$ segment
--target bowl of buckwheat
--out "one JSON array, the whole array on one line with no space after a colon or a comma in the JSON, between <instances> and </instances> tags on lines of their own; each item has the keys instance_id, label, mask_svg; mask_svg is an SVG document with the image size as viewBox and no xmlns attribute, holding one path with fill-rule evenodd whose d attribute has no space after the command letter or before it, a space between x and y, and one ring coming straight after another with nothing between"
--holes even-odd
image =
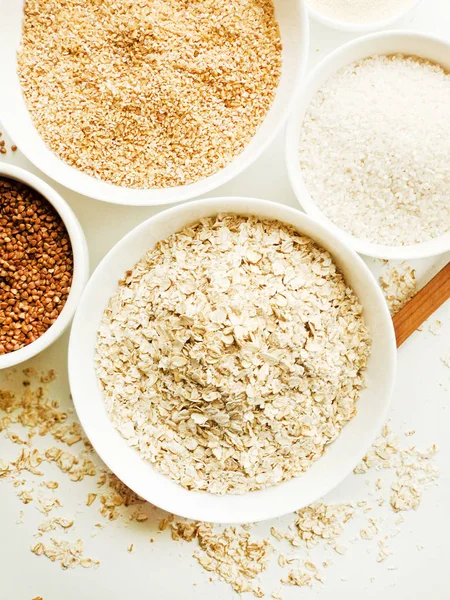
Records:
<instances>
[{"instance_id":1,"label":"bowl of buckwheat","mask_svg":"<svg viewBox=\"0 0 450 600\"><path fill-rule=\"evenodd\" d=\"M45 349L59 337L70 323L89 274L88 250L83 231L75 215L67 203L53 188L33 174L23 169L3 163L0 167L0 369L11 367L27 360Z\"/></svg>"},{"instance_id":2,"label":"bowl of buckwheat","mask_svg":"<svg viewBox=\"0 0 450 600\"><path fill-rule=\"evenodd\" d=\"M105 256L88 283L74 318L69 347L69 377L75 407L84 429L101 458L116 475L144 499L173 513L201 521L246 523L277 517L312 503L339 483L362 458L384 422L395 377L396 347L391 318L377 283L362 259L327 228L303 213L277 203L248 198L218 198L197 201L159 213L132 230Z\"/></svg>"},{"instance_id":3,"label":"bowl of buckwheat","mask_svg":"<svg viewBox=\"0 0 450 600\"><path fill-rule=\"evenodd\" d=\"M161 205L196 197L222 185L244 170L260 155L284 124L305 73L309 42L308 14L303 0L224 0L188 2L181 9L178 1L170 0L160 3L133 2L126 6L118 0L80 4L60 0L27 0L0 7L0 42L2 90L0 97L0 112L6 128L25 156L48 176L69 188L90 198L126 205Z\"/></svg>"}]
</instances>

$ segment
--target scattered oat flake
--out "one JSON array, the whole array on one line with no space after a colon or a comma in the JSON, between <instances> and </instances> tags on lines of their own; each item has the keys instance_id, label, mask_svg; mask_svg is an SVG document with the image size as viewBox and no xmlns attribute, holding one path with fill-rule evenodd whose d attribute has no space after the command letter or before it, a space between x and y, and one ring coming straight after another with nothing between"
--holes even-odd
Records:
<instances>
[{"instance_id":1,"label":"scattered oat flake","mask_svg":"<svg viewBox=\"0 0 450 600\"><path fill-rule=\"evenodd\" d=\"M130 554L132 552L134 548L134 544L130 544L127 550Z\"/></svg>"},{"instance_id":2,"label":"scattered oat flake","mask_svg":"<svg viewBox=\"0 0 450 600\"><path fill-rule=\"evenodd\" d=\"M173 539L184 539L188 541L197 540L200 548L193 555L205 570L216 573L220 578L231 585L234 591L239 593L252 592L254 596L259 598L264 595L260 587L254 585L254 579L260 574L267 569L272 547L267 539L253 539L250 533L242 528L231 527L215 532L212 524L188 522L175 522L171 524L172 535Z\"/></svg>"},{"instance_id":3,"label":"scattered oat flake","mask_svg":"<svg viewBox=\"0 0 450 600\"><path fill-rule=\"evenodd\" d=\"M281 541L284 537L282 533L276 528L272 526L270 530L271 535L276 539L279 541Z\"/></svg>"},{"instance_id":4,"label":"scattered oat flake","mask_svg":"<svg viewBox=\"0 0 450 600\"><path fill-rule=\"evenodd\" d=\"M441 360L443 363L447 368L450 368L450 353L445 353L441 355Z\"/></svg>"},{"instance_id":5,"label":"scattered oat flake","mask_svg":"<svg viewBox=\"0 0 450 600\"><path fill-rule=\"evenodd\" d=\"M297 570L292 570L288 573L287 577L281 580L281 583L285 585L304 587L307 586L311 586L313 582L313 578L311 574L307 572L296 569Z\"/></svg>"},{"instance_id":6,"label":"scattered oat flake","mask_svg":"<svg viewBox=\"0 0 450 600\"><path fill-rule=\"evenodd\" d=\"M38 527L38 532L44 533L55 530L58 527L66 531L71 528L74 524L74 520L59 517L48 520L42 523Z\"/></svg>"},{"instance_id":7,"label":"scattered oat flake","mask_svg":"<svg viewBox=\"0 0 450 600\"><path fill-rule=\"evenodd\" d=\"M148 520L148 515L143 512L137 511L139 512L134 513L131 515L131 519L137 522L144 522Z\"/></svg>"},{"instance_id":8,"label":"scattered oat flake","mask_svg":"<svg viewBox=\"0 0 450 600\"><path fill-rule=\"evenodd\" d=\"M283 554L280 554L278 557L278 563L280 567L285 567L287 563L286 558Z\"/></svg>"},{"instance_id":9,"label":"scattered oat flake","mask_svg":"<svg viewBox=\"0 0 450 600\"><path fill-rule=\"evenodd\" d=\"M31 548L31 551L38 556L45 556L53 562L59 562L63 569L74 568L77 566L81 566L85 568L95 567L99 566L99 562L83 556L83 544L82 540L78 539L72 542L64 540L57 540L51 537L51 544L47 544L39 542Z\"/></svg>"},{"instance_id":10,"label":"scattered oat flake","mask_svg":"<svg viewBox=\"0 0 450 600\"><path fill-rule=\"evenodd\" d=\"M416 275L415 270L408 266L395 266L387 264L383 272L379 278L379 282L384 294L390 310L391 315L395 315L416 293Z\"/></svg>"},{"instance_id":11,"label":"scattered oat flake","mask_svg":"<svg viewBox=\"0 0 450 600\"><path fill-rule=\"evenodd\" d=\"M72 446L80 441L84 441L87 446L87 441L83 434L80 424L76 422L71 423L62 425L54 429L52 433L53 437L57 440L63 442L69 446Z\"/></svg>"},{"instance_id":12,"label":"scattered oat flake","mask_svg":"<svg viewBox=\"0 0 450 600\"><path fill-rule=\"evenodd\" d=\"M99 487L103 487L107 482L108 486L106 492L100 495L100 512L103 517L111 521L118 519L121 515L121 508L144 502L142 499L131 490L113 474L109 472L100 478L101 483Z\"/></svg>"},{"instance_id":13,"label":"scattered oat flake","mask_svg":"<svg viewBox=\"0 0 450 600\"><path fill-rule=\"evenodd\" d=\"M371 540L373 539L373 534L370 530L366 529L362 529L360 532L360 535L362 539Z\"/></svg>"},{"instance_id":14,"label":"scattered oat flake","mask_svg":"<svg viewBox=\"0 0 450 600\"><path fill-rule=\"evenodd\" d=\"M174 515L172 514L162 519L159 524L159 529L160 531L164 531L174 519Z\"/></svg>"},{"instance_id":15,"label":"scattered oat flake","mask_svg":"<svg viewBox=\"0 0 450 600\"><path fill-rule=\"evenodd\" d=\"M56 447L51 447L45 453L45 458L50 462L54 462L63 473L67 473L72 481L82 481L87 476L96 476L96 467L93 461L86 455L84 451L77 455L60 449Z\"/></svg>"},{"instance_id":16,"label":"scattered oat flake","mask_svg":"<svg viewBox=\"0 0 450 600\"><path fill-rule=\"evenodd\" d=\"M438 447L434 445L424 451L419 450L414 446L401 448L398 436L393 434L387 424L382 429L382 435L376 439L361 463L353 471L358 474L366 473L369 469L389 469L395 473L395 479L391 486L390 505L396 512L418 508L424 489L437 480L439 471L434 459ZM384 500L380 498L379 505L383 504Z\"/></svg>"},{"instance_id":17,"label":"scattered oat flake","mask_svg":"<svg viewBox=\"0 0 450 600\"><path fill-rule=\"evenodd\" d=\"M42 484L47 488L51 490L54 490L58 488L59 486L58 482L54 481L47 481Z\"/></svg>"},{"instance_id":18,"label":"scattered oat flake","mask_svg":"<svg viewBox=\"0 0 450 600\"><path fill-rule=\"evenodd\" d=\"M396 470L396 478L391 487L391 492L390 503L395 512L414 509L415 510L419 507L422 496L423 490L431 484L436 481L439 476L439 470L434 461L434 456L437 451L437 447L433 446L424 452L422 452L413 447L403 451L400 456L400 463Z\"/></svg>"},{"instance_id":19,"label":"scattered oat flake","mask_svg":"<svg viewBox=\"0 0 450 600\"><path fill-rule=\"evenodd\" d=\"M59 499L52 496L47 496L42 494L37 497L36 502L36 508L41 512L47 516L52 510L62 507L62 503Z\"/></svg>"},{"instance_id":20,"label":"scattered oat flake","mask_svg":"<svg viewBox=\"0 0 450 600\"><path fill-rule=\"evenodd\" d=\"M97 494L95 493L89 493L87 498L86 505L87 506L91 506L96 499L97 498Z\"/></svg>"},{"instance_id":21,"label":"scattered oat flake","mask_svg":"<svg viewBox=\"0 0 450 600\"><path fill-rule=\"evenodd\" d=\"M377 557L377 562L383 562L389 557L391 553L388 551L384 549L381 549Z\"/></svg>"},{"instance_id":22,"label":"scattered oat flake","mask_svg":"<svg viewBox=\"0 0 450 600\"><path fill-rule=\"evenodd\" d=\"M338 554L343 555L347 552L347 548L344 546L337 544L333 547Z\"/></svg>"},{"instance_id":23,"label":"scattered oat flake","mask_svg":"<svg viewBox=\"0 0 450 600\"><path fill-rule=\"evenodd\" d=\"M305 544L307 548L312 548L322 541L331 542L341 535L347 522L355 516L355 507L351 504L331 504L327 505L321 502L314 504L297 511L297 518L295 522L296 533L287 533L284 537L290 541L293 545Z\"/></svg>"},{"instance_id":24,"label":"scattered oat flake","mask_svg":"<svg viewBox=\"0 0 450 600\"><path fill-rule=\"evenodd\" d=\"M434 320L429 326L429 331L434 335L439 335L441 329L443 324L441 320Z\"/></svg>"},{"instance_id":25,"label":"scattered oat flake","mask_svg":"<svg viewBox=\"0 0 450 600\"><path fill-rule=\"evenodd\" d=\"M25 504L28 504L33 501L33 497L32 492L35 490L31 489L22 489L17 495L21 501Z\"/></svg>"},{"instance_id":26,"label":"scattered oat flake","mask_svg":"<svg viewBox=\"0 0 450 600\"><path fill-rule=\"evenodd\" d=\"M171 534L173 540L182 540L190 542L197 537L199 523L191 521L183 522L178 521L171 524ZM149 540L153 542L153 539Z\"/></svg>"}]
</instances>

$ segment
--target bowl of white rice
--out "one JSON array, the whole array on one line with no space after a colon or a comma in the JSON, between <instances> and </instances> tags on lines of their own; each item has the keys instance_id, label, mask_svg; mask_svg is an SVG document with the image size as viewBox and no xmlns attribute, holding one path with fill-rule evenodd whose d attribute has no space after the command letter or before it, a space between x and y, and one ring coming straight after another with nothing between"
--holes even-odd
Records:
<instances>
[{"instance_id":1,"label":"bowl of white rice","mask_svg":"<svg viewBox=\"0 0 450 600\"><path fill-rule=\"evenodd\" d=\"M288 124L286 139L286 157L289 177L298 201L306 212L323 223L361 254L384 259L413 259L438 255L450 250L450 121L447 114L450 101L450 45L446 41L430 36L409 32L396 31L369 35L350 42L329 55L311 73Z\"/></svg>"}]
</instances>

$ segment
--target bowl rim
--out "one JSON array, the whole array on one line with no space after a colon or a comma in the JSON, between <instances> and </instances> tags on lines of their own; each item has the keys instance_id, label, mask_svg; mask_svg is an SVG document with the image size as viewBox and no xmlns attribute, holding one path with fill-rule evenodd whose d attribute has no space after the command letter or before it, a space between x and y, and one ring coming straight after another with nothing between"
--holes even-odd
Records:
<instances>
[{"instance_id":1,"label":"bowl rim","mask_svg":"<svg viewBox=\"0 0 450 600\"><path fill-rule=\"evenodd\" d=\"M403 18L411 11L417 8L422 1L423 0L415 0L411 6L403 10L398 14L390 18L368 23L358 23L333 19L322 14L311 6L309 0L306 0L309 13L314 20L327 27L340 31L350 33L368 33L391 26L398 21Z\"/></svg>"},{"instance_id":2,"label":"bowl rim","mask_svg":"<svg viewBox=\"0 0 450 600\"><path fill-rule=\"evenodd\" d=\"M323 58L309 74L304 83L302 93L297 99L296 106L290 115L286 129L285 142L285 158L289 179L295 195L302 208L311 216L322 222L335 234L359 253L374 258L397 260L419 259L437 256L450 250L450 230L428 241L406 246L390 246L368 241L350 234L338 226L327 217L312 198L308 191L301 172L298 159L298 141L302 126L304 115L314 94L331 75L324 76L331 64L337 61L342 66L333 68L333 74L347 64L354 62L356 58L348 58L355 50L370 46L373 42L382 41L387 43L400 41L413 42L417 40L441 45L450 51L450 42L442 37L417 32L409 30L394 30L374 33L359 37L342 45ZM368 51L366 56L384 53L379 51ZM439 65L439 61L423 56ZM423 57L419 51L416 56ZM412 55L409 51L404 54Z\"/></svg>"},{"instance_id":3,"label":"bowl rim","mask_svg":"<svg viewBox=\"0 0 450 600\"><path fill-rule=\"evenodd\" d=\"M0 176L20 182L39 192L54 208L62 219L70 238L74 263L72 285L67 299L63 309L53 324L36 340L21 349L0 356L0 370L15 366L35 356L45 349L60 337L69 324L75 312L79 300L89 275L89 259L88 248L84 233L78 220L70 206L55 189L37 176L22 168L6 163L0 163Z\"/></svg>"},{"instance_id":4,"label":"bowl rim","mask_svg":"<svg viewBox=\"0 0 450 600\"><path fill-rule=\"evenodd\" d=\"M173 204L201 196L233 180L257 160L273 141L283 128L299 94L301 93L303 80L306 74L309 51L309 18L305 0L290 0L299 17L299 29L298 34L300 53L298 53L295 68L288 78L295 82L275 125L268 130L264 138L256 148L252 148L251 154L242 159L242 153L246 151L254 138L254 135L242 152L237 155L222 169L206 178L186 185L167 188L136 189L118 186L95 178L72 167L56 156L58 163L48 164L46 159L36 151L30 151L27 143L17 142L23 155L44 174L73 191L94 200L126 206L159 206ZM4 128L14 140L14 126L5 120ZM65 177L69 171L73 173L73 179Z\"/></svg>"},{"instance_id":5,"label":"bowl rim","mask_svg":"<svg viewBox=\"0 0 450 600\"><path fill-rule=\"evenodd\" d=\"M397 356L394 329L387 305L375 278L360 256L340 239L329 231L326 226L297 209L275 202L254 198L229 196L198 200L192 203L180 205L161 212L144 221L119 240L98 265L86 287L75 316L69 342L68 362L69 382L74 406L85 433L103 462L132 490L147 501L167 511L190 519L221 523L244 523L275 518L294 511L315 501L327 493L347 477L362 458L385 422L394 386ZM188 508L175 494L164 494L155 484L148 490L143 479L129 467L131 460L152 468L150 464L139 456L135 450L117 442L121 437L110 421L104 405L100 409L114 433L114 441L106 439L107 434L92 416L92 404L93 394L86 389L82 375L86 373L79 359L80 355L91 361L90 351L86 353L83 342L86 338L85 324L88 318L85 307L89 310L89 301L102 281L102 274L116 257L125 254L135 239L151 228L157 230L159 224L188 208L195 209L209 208L208 214L213 215L222 212L253 214L253 211L276 208L282 211L287 221L290 216L302 222L295 227L301 232L303 226L315 228L317 234L331 240L346 257L350 269L355 269L369 286L385 334L383 356L385 362L383 390L376 413L365 432L364 441L358 444L358 452L343 457L341 469L322 478L313 491L306 492L302 501L292 498L279 498L280 502L271 503L270 508L258 506L257 496L253 496L251 509L224 509L222 504L199 509L194 501L195 495L208 493L188 491L193 501ZM102 390L97 386L95 403L102 401ZM96 308L95 322L90 325L90 329L98 327ZM227 494L219 497L229 499L236 495ZM172 482L180 491L188 492L176 483ZM137 459L125 456L130 450ZM192 222L202 218L193 216ZM226 209L216 207L226 204ZM245 202L245 210L239 210ZM278 220L283 221L281 217L271 217ZM256 494L261 493L257 491L246 494ZM93 342L89 341L89 351ZM88 385L94 385L93 380Z\"/></svg>"}]
</instances>

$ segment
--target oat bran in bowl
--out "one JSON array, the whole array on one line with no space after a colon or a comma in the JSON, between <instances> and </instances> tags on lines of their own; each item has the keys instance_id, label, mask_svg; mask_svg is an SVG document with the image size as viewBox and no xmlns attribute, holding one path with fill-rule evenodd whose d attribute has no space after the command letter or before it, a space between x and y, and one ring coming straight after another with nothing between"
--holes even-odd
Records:
<instances>
[{"instance_id":1,"label":"oat bran in bowl","mask_svg":"<svg viewBox=\"0 0 450 600\"><path fill-rule=\"evenodd\" d=\"M4 93L0 99L0 111L8 131L25 155L45 173L66 186L89 197L119 204L154 205L170 203L198 196L230 180L255 160L283 125L305 72L308 47L308 16L303 0L227 0L184 2L177 0L134 2L126 0L87 1L27 0L0 8L0 44Z\"/></svg>"},{"instance_id":2,"label":"oat bran in bowl","mask_svg":"<svg viewBox=\"0 0 450 600\"><path fill-rule=\"evenodd\" d=\"M336 485L355 467L380 429L388 407L395 371L396 353L392 323L381 292L362 260L318 223L294 209L266 201L243 198L220 198L199 201L160 213L130 232L103 260L88 285L75 318L69 347L69 374L74 403L83 427L103 461L134 491L152 503L185 517L216 522L246 522L276 517L313 502ZM340 289L338 302L322 297L318 309L304 301L293 344L291 331L283 332L282 320L288 313L281 294L260 293L260 316L272 309L272 317L263 324L273 330L264 342L272 352L261 353L250 339L259 333L258 317L229 325L226 320L233 304L243 310L242 298L236 293L227 306L205 309L211 318L194 326L197 300L189 307L182 298L195 292L188 271L174 278L172 255L183 261L183 249L176 244L186 235L190 259L211 244L210 226L224 248L229 242L222 219L237 223L238 229L232 245L234 258L234 279L253 272L262 289L286 279L289 305L311 276L319 287L335 284ZM146 311L131 309L128 320L112 302L113 318L127 323L123 335L108 331L102 319L111 297L118 292L118 280L124 304L135 302L135 293L158 317L152 316L150 339L128 340L127 326L138 334L148 326ZM311 357L315 351L322 352L319 312L330 325L341 304L343 311L337 322L347 323L343 337L336 345L346 352L329 353L330 364ZM318 261L304 271L266 260L273 257L261 241L278 235L287 257L312 252ZM126 402L103 391L95 370L101 368L114 380L135 389ZM206 447L206 469L201 474L209 485L192 484L193 467L186 462L186 452L202 454L195 445ZM284 427L268 431L268 417L276 421L277 399L294 411L296 404L289 395L289 385L304 413L279 419ZM149 262L159 251L164 259L150 279L142 273L143 287L130 285L144 263L140 260L148 251ZM220 273L226 262L219 262L205 301L210 303L228 287ZM140 423L111 422L108 412L114 404L132 411ZM277 465L268 451L257 474L252 467L264 451L264 441L275 441L283 452ZM314 368L329 380L329 386L317 392L314 402L307 401L311 393L307 383L314 380ZM141 457L162 451L170 470L184 471L180 477L165 475L164 459L156 466ZM296 431L303 441L304 456L296 461L289 459L289 446ZM174 416L174 396L160 393L169 380L186 405ZM259 382L270 382L274 368L283 371L278 388L262 391ZM246 228L255 229L255 244L262 244L259 252L246 241ZM241 452L242 463L236 460L236 449L251 439L254 450ZM145 416L145 405L150 410L153 402L160 414L153 420ZM152 284L161 294L162 301L152 306ZM252 365L252 355L259 352L263 360L259 366ZM180 285L180 303L175 311L171 305L177 292ZM222 372L223 380L212 385L207 379ZM219 429L229 437L226 445L216 436ZM180 429L190 447L180 449ZM157 348L157 365L147 357ZM210 431L203 437L194 435L198 428ZM283 429L289 420L291 429L283 440ZM238 428L249 421L245 437ZM163 292L173 288L167 305ZM236 216L215 219L220 213L231 213ZM198 368L206 347L208 359ZM161 335L165 318L171 326ZM182 347L189 348L189 360L183 355ZM228 290L238 285L237 279L229 282ZM321 270L328 269L330 278L322 277ZM344 387L336 394L336 380ZM234 397L230 385L240 388ZM334 408L330 397L340 398ZM203 218L198 230L191 226ZM224 457L224 468L220 469L221 452ZM165 449L156 448L160 439ZM248 375L256 376L252 386ZM199 268L198 278L206 276ZM257 306L249 301L246 308Z\"/></svg>"}]
</instances>

